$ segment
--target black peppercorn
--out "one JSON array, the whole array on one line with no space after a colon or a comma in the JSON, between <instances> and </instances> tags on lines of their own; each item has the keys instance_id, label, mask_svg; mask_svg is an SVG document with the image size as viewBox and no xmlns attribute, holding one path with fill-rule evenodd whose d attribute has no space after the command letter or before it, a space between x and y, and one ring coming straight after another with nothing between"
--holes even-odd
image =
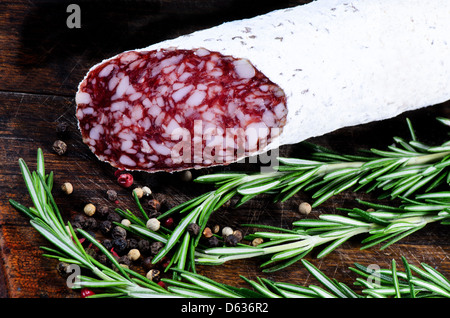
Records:
<instances>
[{"instance_id":1,"label":"black peppercorn","mask_svg":"<svg viewBox=\"0 0 450 318\"><path fill-rule=\"evenodd\" d=\"M127 241L128 245L128 249L138 249L138 241L136 239L132 238L128 238Z\"/></svg>"},{"instance_id":2,"label":"black peppercorn","mask_svg":"<svg viewBox=\"0 0 450 318\"><path fill-rule=\"evenodd\" d=\"M113 244L111 240L109 239L105 239L102 241L102 245L108 250L112 250L110 249L113 248Z\"/></svg>"},{"instance_id":3,"label":"black peppercorn","mask_svg":"<svg viewBox=\"0 0 450 318\"><path fill-rule=\"evenodd\" d=\"M89 230L95 231L97 229L98 225L98 223L96 219L92 217L88 217L90 218L86 218L85 226L84 227Z\"/></svg>"},{"instance_id":4,"label":"black peppercorn","mask_svg":"<svg viewBox=\"0 0 450 318\"><path fill-rule=\"evenodd\" d=\"M156 218L160 216L161 214L161 212L154 210L150 210L148 214L149 218Z\"/></svg>"},{"instance_id":5,"label":"black peppercorn","mask_svg":"<svg viewBox=\"0 0 450 318\"><path fill-rule=\"evenodd\" d=\"M58 136L62 137L66 137L66 136L68 133L68 126L69 126L67 122L57 122L56 125L56 132Z\"/></svg>"},{"instance_id":6,"label":"black peppercorn","mask_svg":"<svg viewBox=\"0 0 450 318\"><path fill-rule=\"evenodd\" d=\"M101 253L99 254L98 254L96 258L98 262L99 262L104 265L108 265L109 264L109 260L105 254Z\"/></svg>"},{"instance_id":7,"label":"black peppercorn","mask_svg":"<svg viewBox=\"0 0 450 318\"><path fill-rule=\"evenodd\" d=\"M145 270L149 270L154 268L155 266L152 261L153 261L153 257L151 256L144 258L142 262L142 266L143 266Z\"/></svg>"},{"instance_id":8,"label":"black peppercorn","mask_svg":"<svg viewBox=\"0 0 450 318\"><path fill-rule=\"evenodd\" d=\"M114 250L119 255L124 253L125 252L126 252L128 245L126 239L121 238L117 238L112 241Z\"/></svg>"},{"instance_id":9,"label":"black peppercorn","mask_svg":"<svg viewBox=\"0 0 450 318\"><path fill-rule=\"evenodd\" d=\"M112 222L116 222L120 223L122 219L120 215L118 213L114 212L109 212L107 216L107 220Z\"/></svg>"},{"instance_id":10,"label":"black peppercorn","mask_svg":"<svg viewBox=\"0 0 450 318\"><path fill-rule=\"evenodd\" d=\"M151 242L150 250L151 248L151 253L152 255L156 255L164 246L164 243L160 242L153 242L152 244Z\"/></svg>"},{"instance_id":11,"label":"black peppercorn","mask_svg":"<svg viewBox=\"0 0 450 318\"><path fill-rule=\"evenodd\" d=\"M97 254L96 250L93 248L86 248L85 250L87 254L93 257L94 258L96 258L96 254Z\"/></svg>"},{"instance_id":12,"label":"black peppercorn","mask_svg":"<svg viewBox=\"0 0 450 318\"><path fill-rule=\"evenodd\" d=\"M144 254L146 254L150 253L150 243L149 241L145 239L140 239L142 240L139 240L137 248Z\"/></svg>"},{"instance_id":13,"label":"black peppercorn","mask_svg":"<svg viewBox=\"0 0 450 318\"><path fill-rule=\"evenodd\" d=\"M107 191L107 195L109 200L112 201L116 201L118 196L116 191L111 189Z\"/></svg>"},{"instance_id":14,"label":"black peppercorn","mask_svg":"<svg viewBox=\"0 0 450 318\"><path fill-rule=\"evenodd\" d=\"M212 237L208 238L208 243L210 247L218 247L220 244L219 239L215 236L210 236Z\"/></svg>"},{"instance_id":15,"label":"black peppercorn","mask_svg":"<svg viewBox=\"0 0 450 318\"><path fill-rule=\"evenodd\" d=\"M109 213L109 209L108 206L102 205L104 206L100 206L97 210L97 215L102 218L105 219Z\"/></svg>"},{"instance_id":16,"label":"black peppercorn","mask_svg":"<svg viewBox=\"0 0 450 318\"><path fill-rule=\"evenodd\" d=\"M69 266L71 266L67 263L63 262L59 262L56 267L57 271L63 278L67 278L71 272Z\"/></svg>"},{"instance_id":17,"label":"black peppercorn","mask_svg":"<svg viewBox=\"0 0 450 318\"><path fill-rule=\"evenodd\" d=\"M127 266L131 265L131 261L129 257L127 255L123 255L125 256L121 256L118 260L118 263L121 264L127 265Z\"/></svg>"},{"instance_id":18,"label":"black peppercorn","mask_svg":"<svg viewBox=\"0 0 450 318\"><path fill-rule=\"evenodd\" d=\"M99 225L99 230L100 230L102 234L106 235L107 234L111 231L113 225L111 221L105 220L107 221L102 221Z\"/></svg>"},{"instance_id":19,"label":"black peppercorn","mask_svg":"<svg viewBox=\"0 0 450 318\"><path fill-rule=\"evenodd\" d=\"M56 140L53 144L52 149L59 155L63 155L67 151L67 147L66 143L60 140Z\"/></svg>"},{"instance_id":20,"label":"black peppercorn","mask_svg":"<svg viewBox=\"0 0 450 318\"><path fill-rule=\"evenodd\" d=\"M188 225L187 230L191 236L197 236L200 230L200 229L199 225L195 223L192 223Z\"/></svg>"},{"instance_id":21,"label":"black peppercorn","mask_svg":"<svg viewBox=\"0 0 450 318\"><path fill-rule=\"evenodd\" d=\"M112 229L111 234L112 238L115 239L120 238L125 239L127 234L127 231L123 228L119 226L116 226Z\"/></svg>"},{"instance_id":22,"label":"black peppercorn","mask_svg":"<svg viewBox=\"0 0 450 318\"><path fill-rule=\"evenodd\" d=\"M81 214L75 214L72 218L71 224L73 227L80 228L84 228L86 220L86 218Z\"/></svg>"},{"instance_id":23,"label":"black peppercorn","mask_svg":"<svg viewBox=\"0 0 450 318\"><path fill-rule=\"evenodd\" d=\"M225 244L228 246L236 246L239 241L239 239L233 234L229 235L227 235L224 239Z\"/></svg>"}]
</instances>

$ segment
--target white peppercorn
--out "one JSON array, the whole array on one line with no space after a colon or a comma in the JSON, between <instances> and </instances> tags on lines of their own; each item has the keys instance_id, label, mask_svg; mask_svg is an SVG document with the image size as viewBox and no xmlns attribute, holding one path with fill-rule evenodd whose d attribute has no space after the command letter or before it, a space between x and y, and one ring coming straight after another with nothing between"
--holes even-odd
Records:
<instances>
[{"instance_id":1,"label":"white peppercorn","mask_svg":"<svg viewBox=\"0 0 450 318\"><path fill-rule=\"evenodd\" d=\"M127 219L123 219L121 222L122 225L127 226L127 227L131 225L131 221Z\"/></svg>"},{"instance_id":2,"label":"white peppercorn","mask_svg":"<svg viewBox=\"0 0 450 318\"><path fill-rule=\"evenodd\" d=\"M84 209L84 213L89 216L91 216L95 214L96 208L92 203L89 203L85 205Z\"/></svg>"},{"instance_id":3,"label":"white peppercorn","mask_svg":"<svg viewBox=\"0 0 450 318\"><path fill-rule=\"evenodd\" d=\"M253 246L257 246L262 243L263 243L263 239L261 238L257 238L253 239L251 243L252 245Z\"/></svg>"},{"instance_id":4,"label":"white peppercorn","mask_svg":"<svg viewBox=\"0 0 450 318\"><path fill-rule=\"evenodd\" d=\"M139 259L141 255L139 250L137 249L132 249L128 252L128 256L131 261L135 261Z\"/></svg>"},{"instance_id":5,"label":"white peppercorn","mask_svg":"<svg viewBox=\"0 0 450 318\"><path fill-rule=\"evenodd\" d=\"M147 221L146 226L147 228L153 231L158 231L160 227L160 221L156 218L151 218Z\"/></svg>"},{"instance_id":6,"label":"white peppercorn","mask_svg":"<svg viewBox=\"0 0 450 318\"><path fill-rule=\"evenodd\" d=\"M233 230L231 227L224 227L222 230L222 235L225 236L232 235L234 231Z\"/></svg>"},{"instance_id":7,"label":"white peppercorn","mask_svg":"<svg viewBox=\"0 0 450 318\"><path fill-rule=\"evenodd\" d=\"M144 193L145 192L141 189L143 188L135 188L133 191L133 192L139 199L143 197Z\"/></svg>"},{"instance_id":8,"label":"white peppercorn","mask_svg":"<svg viewBox=\"0 0 450 318\"><path fill-rule=\"evenodd\" d=\"M65 182L61 187L62 191L67 194L71 194L73 191L73 187L71 183L67 182Z\"/></svg>"},{"instance_id":9,"label":"white peppercorn","mask_svg":"<svg viewBox=\"0 0 450 318\"><path fill-rule=\"evenodd\" d=\"M306 202L302 202L299 206L298 209L300 213L304 215L308 215L311 212L312 208L310 204Z\"/></svg>"},{"instance_id":10,"label":"white peppercorn","mask_svg":"<svg viewBox=\"0 0 450 318\"><path fill-rule=\"evenodd\" d=\"M144 186L143 188L142 186L143 194L146 196L148 196L152 194L152 192L150 188L146 186Z\"/></svg>"}]
</instances>

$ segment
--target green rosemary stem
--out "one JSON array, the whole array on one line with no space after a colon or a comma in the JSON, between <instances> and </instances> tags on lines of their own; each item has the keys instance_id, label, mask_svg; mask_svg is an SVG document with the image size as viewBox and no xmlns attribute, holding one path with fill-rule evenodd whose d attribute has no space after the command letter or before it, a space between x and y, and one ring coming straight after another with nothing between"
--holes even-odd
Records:
<instances>
[{"instance_id":1,"label":"green rosemary stem","mask_svg":"<svg viewBox=\"0 0 450 318\"><path fill-rule=\"evenodd\" d=\"M301 260L304 266L324 287L311 285L307 287L283 282L274 282L263 278L256 281L241 277L252 289L234 287L216 282L203 276L177 268L173 269L183 281L163 278L163 282L168 285L166 289L131 269L121 267L109 251L82 229L74 230L68 222L66 228L62 220L57 216L59 212L56 206L42 203L54 202L50 191L53 182L51 173L47 178L37 178L35 174L30 173L24 161L21 161L24 179L35 205L29 208L13 200L9 200L12 206L29 217L32 226L56 248L42 248L48 253L44 256L83 267L97 278L84 275L79 275L72 288L96 288L96 294L90 297L98 298L105 297L131 297L148 298L188 297L253 298L297 298L301 297L316 298L330 297L335 298L354 298L387 297L391 295L418 297L450 297L450 283L444 276L427 264L422 264L422 269L409 264L403 258L403 262L407 269L406 273L399 272L394 265L393 270L379 271L384 285L371 285L358 277L356 283L364 284L363 294L359 295L344 284L331 279L306 260ZM86 252L78 239L76 233L81 234L110 259L114 267L107 267ZM326 217L322 224L329 230L329 223L332 221L354 227L363 226L363 222L334 215ZM423 195L422 197L437 206L445 205L450 196L450 192ZM424 216L427 212L410 209L406 222L411 223L418 223L417 218L422 217L422 222L430 220ZM375 274L368 269L356 263L354 268L349 269L363 277ZM432 220L446 220L449 216L449 209L439 212L435 209L431 209L438 215ZM38 151L39 175L44 176L42 151ZM299 230L298 237L307 238L309 234ZM380 223L381 214L369 216ZM209 201L212 209L218 207L213 204L221 201ZM195 251L196 256L206 256L199 251ZM413 271L419 275L414 276ZM46 181L47 188L43 185Z\"/></svg>"},{"instance_id":2,"label":"green rosemary stem","mask_svg":"<svg viewBox=\"0 0 450 318\"><path fill-rule=\"evenodd\" d=\"M398 207L378 206L379 208L373 211L367 211L357 208L348 210L348 217L334 214L321 214L318 219L303 219L293 222L293 229L288 231L280 228L278 232L256 232L246 237L246 239L262 238L266 241L256 247L250 246L208 248L197 253L197 264L221 264L233 260L272 255L269 261L265 262L262 267L279 263L265 271L280 270L302 258L311 251L323 245L328 244L323 250L318 253L317 257L321 258L327 255L352 237L362 234L371 234L362 241L361 249L366 249L382 243L381 250L432 223L441 221L443 225L450 217L450 205L446 193L442 193L443 201L438 201L433 207L428 201L422 202L414 201L416 204L410 204L411 200L406 200L404 205ZM437 198L437 195L429 194L427 197ZM371 206L377 206L367 203Z\"/></svg>"}]
</instances>

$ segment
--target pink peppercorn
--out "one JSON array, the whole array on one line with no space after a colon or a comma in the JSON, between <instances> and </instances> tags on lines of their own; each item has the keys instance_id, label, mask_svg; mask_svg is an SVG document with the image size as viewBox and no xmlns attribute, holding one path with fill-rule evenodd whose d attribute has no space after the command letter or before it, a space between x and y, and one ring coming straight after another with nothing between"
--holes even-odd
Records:
<instances>
[{"instance_id":1,"label":"pink peppercorn","mask_svg":"<svg viewBox=\"0 0 450 318\"><path fill-rule=\"evenodd\" d=\"M89 289L87 288L82 288L81 291L81 297L83 298L87 298L87 297L95 295L95 293Z\"/></svg>"},{"instance_id":2,"label":"pink peppercorn","mask_svg":"<svg viewBox=\"0 0 450 318\"><path fill-rule=\"evenodd\" d=\"M168 217L170 218L165 219L163 225L165 226L163 227L170 228L173 226L174 222L174 221L172 217Z\"/></svg>"},{"instance_id":3,"label":"pink peppercorn","mask_svg":"<svg viewBox=\"0 0 450 318\"><path fill-rule=\"evenodd\" d=\"M162 287L165 288L166 288L166 284L162 281L159 281L157 284Z\"/></svg>"},{"instance_id":4,"label":"pink peppercorn","mask_svg":"<svg viewBox=\"0 0 450 318\"><path fill-rule=\"evenodd\" d=\"M130 187L133 183L134 182L133 177L131 174L127 173L123 173L121 174L120 174L117 180L120 185L126 188Z\"/></svg>"}]
</instances>

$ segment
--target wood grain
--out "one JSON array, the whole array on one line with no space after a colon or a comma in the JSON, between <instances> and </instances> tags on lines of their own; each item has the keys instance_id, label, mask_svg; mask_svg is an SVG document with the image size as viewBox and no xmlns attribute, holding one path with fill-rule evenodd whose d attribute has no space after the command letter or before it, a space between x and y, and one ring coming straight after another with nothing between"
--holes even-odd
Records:
<instances>
[{"instance_id":1,"label":"wood grain","mask_svg":"<svg viewBox=\"0 0 450 318\"><path fill-rule=\"evenodd\" d=\"M226 20L259 14L276 8L293 5L302 1L261 1L256 9L249 0L237 3L233 1L136 1L136 5L130 6L128 1L111 1L107 7L96 2L78 2L83 11L82 29L70 31L65 25L67 3L59 1L1 1L0 6L0 277L0 297L23 298L51 297L56 298L79 297L78 293L68 289L64 281L56 272L56 261L42 257L40 246L49 244L29 225L29 220L11 207L7 200L12 199L30 205L17 161L21 157L34 169L37 147L43 148L47 168L55 173L55 198L66 219L81 211L85 203L135 209L129 190L120 188L115 181L114 170L109 165L99 162L82 142L76 125L73 95L79 82L92 64L126 49L146 46L159 40L219 23ZM405 256L414 264L426 262L450 278L449 241L448 229L437 224L433 224L383 251L376 248L360 251L359 237L349 241L324 259L316 259L316 252L306 258L331 277L351 285L356 277L348 269L355 261L365 265L376 264L388 268L391 260ZM435 144L447 138L447 131L436 123L435 116L450 116L449 102L405 114L393 119L339 130L311 141L342 152L353 153L362 148L383 148L392 143L392 136L408 136L405 120L408 116L413 122L421 140ZM244 223L265 224L290 228L292 221L301 218L296 209L300 201L309 199L308 194L300 193L287 202L273 204L269 196L263 196L246 204L238 209L224 208L212 216L211 223L238 228ZM237 286L246 286L237 276L243 275L249 278L263 277L307 285L315 281L299 263L286 270L269 274L260 272L261 259L231 262L219 267L199 266L199 273L225 283ZM206 191L209 187L180 181L178 174L156 174L134 173L136 184L150 186L157 195L164 196L168 205L175 205ZM336 207L354 207L356 197L375 201L374 196L348 191L330 200L313 211L310 217L316 217L321 213L338 213ZM69 133L63 138L69 148L65 155L59 156L52 151L52 142L58 138L55 127L60 120L69 123ZM251 170L256 168L243 163L225 167L193 171L194 175L223 170ZM301 157L304 153L299 145L281 147L281 155ZM65 180L71 182L76 190L69 198L58 189ZM106 199L106 189L113 189L119 192L119 201L117 205Z\"/></svg>"}]
</instances>

